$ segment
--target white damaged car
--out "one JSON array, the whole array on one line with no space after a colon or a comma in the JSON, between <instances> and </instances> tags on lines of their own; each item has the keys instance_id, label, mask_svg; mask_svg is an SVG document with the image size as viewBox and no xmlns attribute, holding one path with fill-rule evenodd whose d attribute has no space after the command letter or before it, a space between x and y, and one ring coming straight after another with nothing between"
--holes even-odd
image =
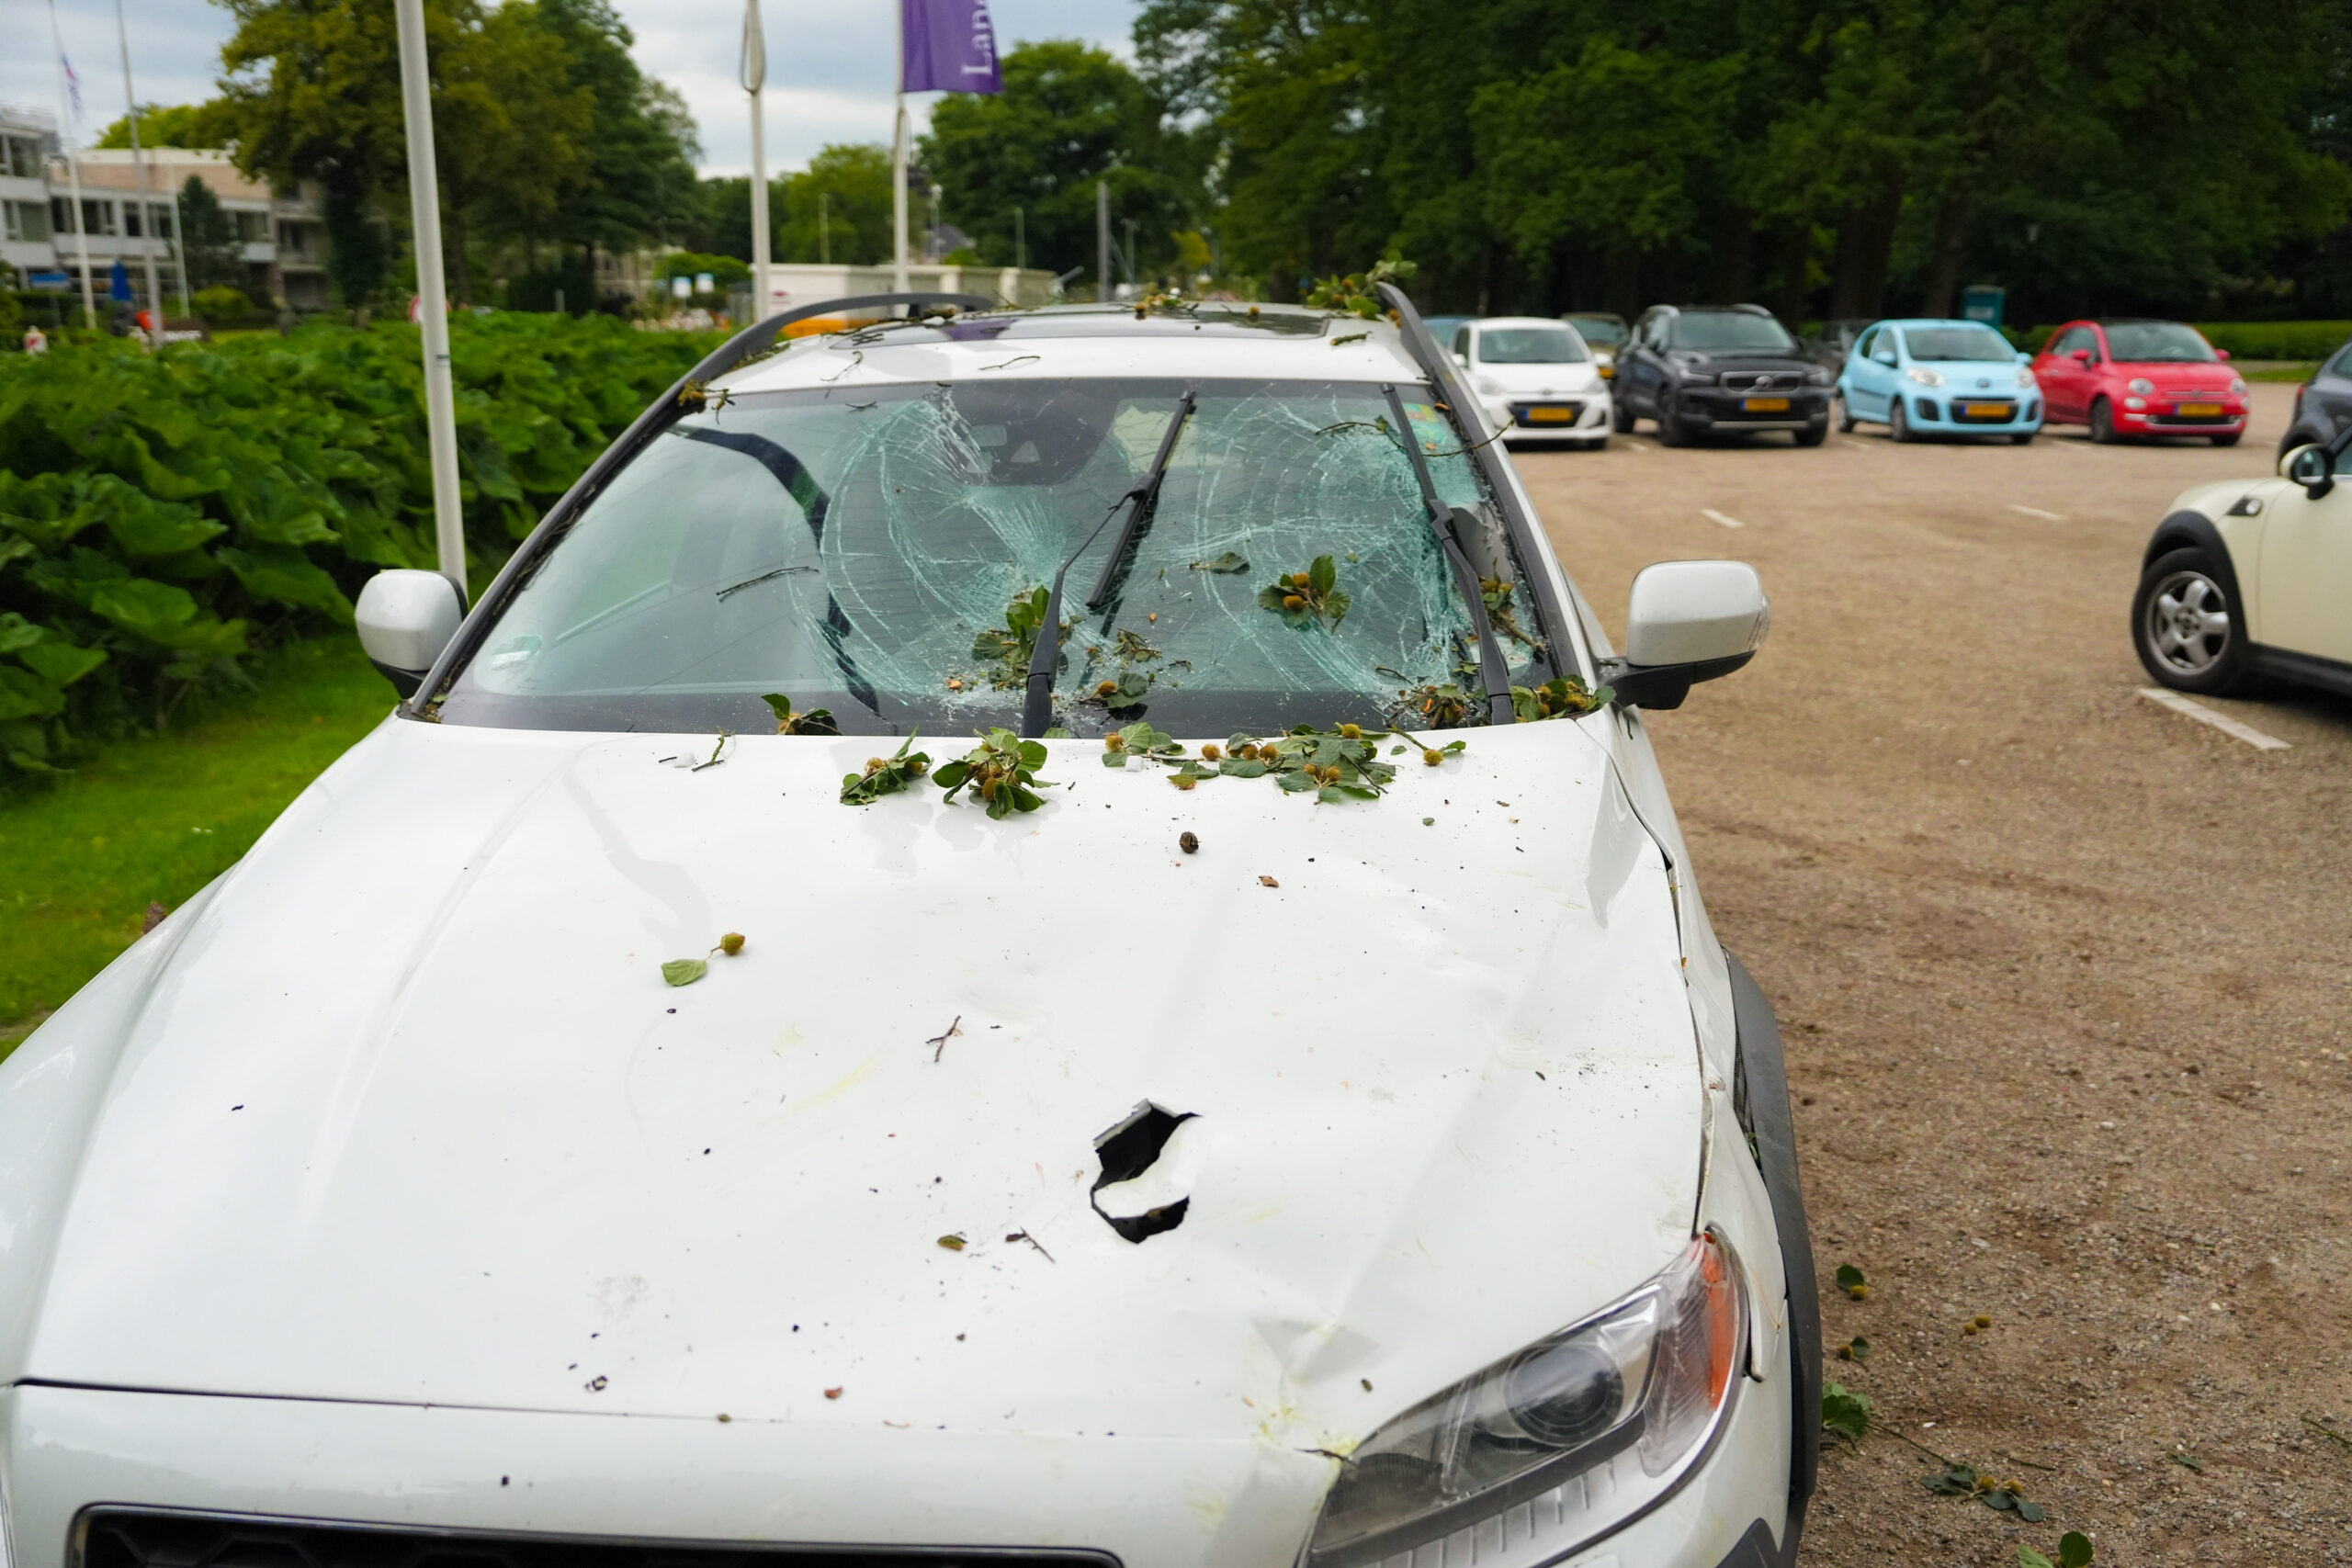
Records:
<instances>
[{"instance_id":1,"label":"white damaged car","mask_svg":"<svg viewBox=\"0 0 2352 1568\"><path fill-rule=\"evenodd\" d=\"M1762 1565L1792 1560L1814 1480L1821 1361L1814 1279L1771 1010L1713 936L1639 715L1748 660L1768 619L1756 574L1736 562L1669 562L1638 579L1619 658L1562 571L1506 458L1447 418L1465 402L1453 366L1393 288L1394 325L1272 307L987 310L982 300L890 296L809 309L924 313L773 347L782 318L736 340L652 408L550 514L469 613L437 576L387 571L363 595L360 635L406 700L297 801L243 861L122 956L0 1066L0 1557L12 1568L296 1563L1280 1568Z\"/></svg>"}]
</instances>

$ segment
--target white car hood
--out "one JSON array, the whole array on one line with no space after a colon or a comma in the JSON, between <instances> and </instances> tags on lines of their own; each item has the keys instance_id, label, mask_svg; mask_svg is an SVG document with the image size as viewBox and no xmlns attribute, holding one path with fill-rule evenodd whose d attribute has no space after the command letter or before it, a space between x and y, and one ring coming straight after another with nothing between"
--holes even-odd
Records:
<instances>
[{"instance_id":1,"label":"white car hood","mask_svg":"<svg viewBox=\"0 0 2352 1568\"><path fill-rule=\"evenodd\" d=\"M1487 364L1481 361L1476 371L1506 394L1559 394L1594 391L1600 384L1598 369L1591 362L1569 364Z\"/></svg>"},{"instance_id":2,"label":"white car hood","mask_svg":"<svg viewBox=\"0 0 2352 1568\"><path fill-rule=\"evenodd\" d=\"M1464 757L1407 771L1383 802L1321 807L1256 781L1216 780L1185 795L1144 770L1107 771L1091 743L1056 744L1047 808L1000 823L929 788L860 809L836 803L839 780L879 742L747 737L698 773L658 761L712 739L501 731L392 721L329 770L188 920L134 1014L47 1252L45 1286L16 1350L22 1377L89 1386L964 1430L1248 1438L1329 1447L1641 1282L1687 1238L1698 1194L1704 1099L1663 864L1593 739L1572 722L1468 732ZM1161 1173L1191 1203L1179 1228L1131 1244L1092 1210L1096 1139L1144 1100L1196 1116ZM0 1070L0 1107L34 1075L71 1070L70 1010ZM688 988L663 985L660 962L701 954L731 930L749 944ZM0 1246L11 1271L36 1268L25 1208L0 1182Z\"/></svg>"}]
</instances>

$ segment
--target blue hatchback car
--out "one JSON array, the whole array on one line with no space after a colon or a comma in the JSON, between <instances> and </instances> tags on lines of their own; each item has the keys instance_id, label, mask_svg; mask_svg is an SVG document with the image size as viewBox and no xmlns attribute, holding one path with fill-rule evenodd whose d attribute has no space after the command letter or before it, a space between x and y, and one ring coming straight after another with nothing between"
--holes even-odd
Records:
<instances>
[{"instance_id":1,"label":"blue hatchback car","mask_svg":"<svg viewBox=\"0 0 2352 1568\"><path fill-rule=\"evenodd\" d=\"M1894 441L1909 442L1932 434L2001 434L2018 446L2030 443L2042 423L2042 399L2027 355L2015 351L2005 338L1984 323L1962 320L1896 320L1875 322L1861 334L1846 358L1837 386L1839 430L1849 433L1862 421L1886 423Z\"/></svg>"}]
</instances>

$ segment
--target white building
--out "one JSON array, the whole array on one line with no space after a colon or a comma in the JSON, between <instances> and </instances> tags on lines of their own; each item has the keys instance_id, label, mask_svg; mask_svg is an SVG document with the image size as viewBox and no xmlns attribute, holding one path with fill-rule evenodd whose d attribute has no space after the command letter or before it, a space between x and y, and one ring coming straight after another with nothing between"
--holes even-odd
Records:
<instances>
[{"instance_id":1,"label":"white building","mask_svg":"<svg viewBox=\"0 0 2352 1568\"><path fill-rule=\"evenodd\" d=\"M53 115L0 105L0 257L35 284L62 276L64 288L78 297L85 239L95 293L106 296L114 262L124 261L135 295L144 297L144 258L153 255L167 309L176 306L177 276L173 245L175 195L191 175L207 185L236 227L246 290L261 299L282 298L300 310L325 309L324 238L318 204L310 191L278 191L243 175L223 151L153 148L145 153L147 187L142 200L138 165L128 149L81 150L76 154L81 198L78 213Z\"/></svg>"}]
</instances>

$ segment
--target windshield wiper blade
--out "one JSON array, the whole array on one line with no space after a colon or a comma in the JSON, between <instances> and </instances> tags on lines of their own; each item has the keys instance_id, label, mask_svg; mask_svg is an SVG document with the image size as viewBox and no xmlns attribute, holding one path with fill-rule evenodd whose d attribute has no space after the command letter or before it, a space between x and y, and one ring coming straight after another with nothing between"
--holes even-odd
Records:
<instances>
[{"instance_id":1,"label":"windshield wiper blade","mask_svg":"<svg viewBox=\"0 0 2352 1568\"><path fill-rule=\"evenodd\" d=\"M1050 716L1050 700L1059 653L1061 604L1066 574L1123 506L1131 508L1113 564L1124 556L1137 528L1137 520L1156 497L1179 433L1193 410L1194 393L1186 391L1159 447L1153 465L1143 480L1114 502L1099 524L1063 562L1053 578L1044 623L1039 626L1027 677L1021 734L1030 738L1041 737ZM1108 570L1096 591L1098 597L1110 579Z\"/></svg>"},{"instance_id":2,"label":"windshield wiper blade","mask_svg":"<svg viewBox=\"0 0 2352 1568\"><path fill-rule=\"evenodd\" d=\"M1447 557L1471 615L1480 649L1480 673L1489 705L1489 723L1513 722L1515 716L1506 663L1487 607L1480 581L1458 541L1457 523L1466 513L1461 509L1448 507L1440 497L1430 470L1413 429L1398 389L1392 384L1384 389L1397 423L1398 436L1412 465L1434 534Z\"/></svg>"},{"instance_id":3,"label":"windshield wiper blade","mask_svg":"<svg viewBox=\"0 0 2352 1568\"><path fill-rule=\"evenodd\" d=\"M1183 395L1143 483L1133 493L1136 500L1113 551L1086 602L1090 610L1101 610L1117 577L1149 525L1178 436L1195 408L1195 393L1189 389Z\"/></svg>"}]
</instances>

